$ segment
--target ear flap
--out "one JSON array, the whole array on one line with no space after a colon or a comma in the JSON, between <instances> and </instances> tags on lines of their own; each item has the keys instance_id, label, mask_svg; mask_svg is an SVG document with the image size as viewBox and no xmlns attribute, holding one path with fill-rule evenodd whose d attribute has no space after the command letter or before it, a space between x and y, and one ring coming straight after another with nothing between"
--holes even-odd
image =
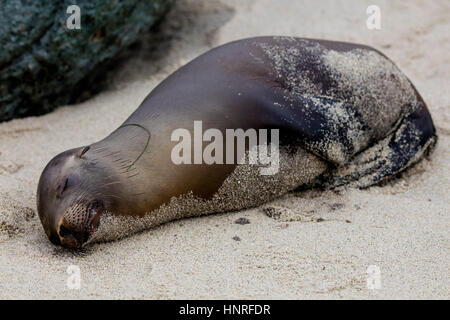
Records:
<instances>
[{"instance_id":1,"label":"ear flap","mask_svg":"<svg viewBox=\"0 0 450 320\"><path fill-rule=\"evenodd\" d=\"M85 147L79 151L78 156L80 159L90 148L90 146L87 146Z\"/></svg>"}]
</instances>

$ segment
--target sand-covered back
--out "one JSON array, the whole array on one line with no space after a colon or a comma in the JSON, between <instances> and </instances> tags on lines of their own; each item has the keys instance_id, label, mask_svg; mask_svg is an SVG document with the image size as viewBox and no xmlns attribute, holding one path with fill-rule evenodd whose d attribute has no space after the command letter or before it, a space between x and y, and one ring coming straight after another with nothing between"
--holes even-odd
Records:
<instances>
[{"instance_id":1,"label":"sand-covered back","mask_svg":"<svg viewBox=\"0 0 450 320\"><path fill-rule=\"evenodd\" d=\"M60 108L48 115L15 120L0 124L0 298L169 298L287 298L449 298L450 242L449 196L450 148L450 54L450 5L445 1L359 1L180 0L162 27L160 35L146 35L141 44L133 47L128 58L109 74L105 91L80 104ZM119 126L155 86L169 74L196 56L215 46L237 39L264 35L280 35L355 42L373 46L390 57L412 81L428 105L439 134L439 143L430 158L421 162L395 180L365 190L349 189L322 192L315 190L292 193L263 206L249 210L180 220L165 224L119 241L95 244L74 252L54 246L48 241L37 216L35 198L38 179L46 163L55 155L65 150L97 141ZM381 30L368 30L366 8L373 3L381 8ZM69 289L67 267L77 265L81 273L81 289ZM370 266L380 271L380 289L367 288ZM234 223L238 218L247 218L250 224ZM157 46L146 40L156 38ZM349 67L343 58L342 68Z\"/></svg>"}]
</instances>

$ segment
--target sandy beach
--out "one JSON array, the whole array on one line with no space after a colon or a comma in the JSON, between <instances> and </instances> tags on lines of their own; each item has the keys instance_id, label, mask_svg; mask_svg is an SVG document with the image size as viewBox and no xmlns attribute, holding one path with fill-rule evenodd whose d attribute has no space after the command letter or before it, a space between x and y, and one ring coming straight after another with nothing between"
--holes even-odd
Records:
<instances>
[{"instance_id":1,"label":"sandy beach","mask_svg":"<svg viewBox=\"0 0 450 320\"><path fill-rule=\"evenodd\" d=\"M450 90L450 4L446 1L407 1L223 0L179 0L156 35L151 32L129 50L129 55L107 74L106 90L79 104L61 107L47 115L14 120L0 124L0 299L43 299L349 299L449 299L450 285ZM433 154L392 181L363 190L343 189L322 192L315 190L290 193L280 199L249 210L174 221L118 241L94 244L75 252L50 244L43 230L36 211L36 192L39 176L49 160L61 151L95 142L119 126L138 106L149 92L168 75L195 57L216 46L233 40L261 35L281 35L353 42L374 46L390 57L411 80L426 102L438 131L439 141ZM366 8L374 4L381 8L381 30L368 30ZM67 270L72 264L80 268L81 288L72 290L67 284L69 276ZM376 286L372 286L370 269L379 271ZM249 219L249 224L234 223L239 218Z\"/></svg>"}]
</instances>

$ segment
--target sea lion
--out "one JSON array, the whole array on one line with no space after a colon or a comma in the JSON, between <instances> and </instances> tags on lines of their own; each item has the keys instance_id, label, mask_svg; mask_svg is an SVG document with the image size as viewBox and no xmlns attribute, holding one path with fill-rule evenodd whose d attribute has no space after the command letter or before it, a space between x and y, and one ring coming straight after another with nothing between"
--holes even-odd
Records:
<instances>
[{"instance_id":1,"label":"sea lion","mask_svg":"<svg viewBox=\"0 0 450 320\"><path fill-rule=\"evenodd\" d=\"M135 112L117 129L104 139L90 145L66 151L53 158L43 170L37 189L37 207L44 230L53 243L69 247L79 247L91 241L116 239L160 223L183 217L241 209L262 204L298 187L319 186L330 188L347 184L365 187L379 182L403 170L417 161L436 144L437 138L432 119L422 98L407 77L383 54L368 46L338 42L287 37L258 37L231 42L206 52L170 75L149 94ZM192 133L195 121L202 121L203 129L214 128L225 135L226 129L279 129L279 171L273 175L258 174L258 165L244 164L175 164L170 155L177 143L171 139L174 129L185 128ZM250 143L244 152L250 156Z\"/></svg>"}]
</instances>

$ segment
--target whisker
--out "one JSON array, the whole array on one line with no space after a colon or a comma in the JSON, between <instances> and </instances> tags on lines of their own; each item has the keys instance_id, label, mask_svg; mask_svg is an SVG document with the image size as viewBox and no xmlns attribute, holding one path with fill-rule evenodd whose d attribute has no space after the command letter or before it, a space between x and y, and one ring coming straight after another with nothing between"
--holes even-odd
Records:
<instances>
[{"instance_id":1,"label":"whisker","mask_svg":"<svg viewBox=\"0 0 450 320\"><path fill-rule=\"evenodd\" d=\"M122 182L120 181L116 181L108 183L107 183L100 186L99 185L100 188L106 186L115 184L119 184Z\"/></svg>"}]
</instances>

